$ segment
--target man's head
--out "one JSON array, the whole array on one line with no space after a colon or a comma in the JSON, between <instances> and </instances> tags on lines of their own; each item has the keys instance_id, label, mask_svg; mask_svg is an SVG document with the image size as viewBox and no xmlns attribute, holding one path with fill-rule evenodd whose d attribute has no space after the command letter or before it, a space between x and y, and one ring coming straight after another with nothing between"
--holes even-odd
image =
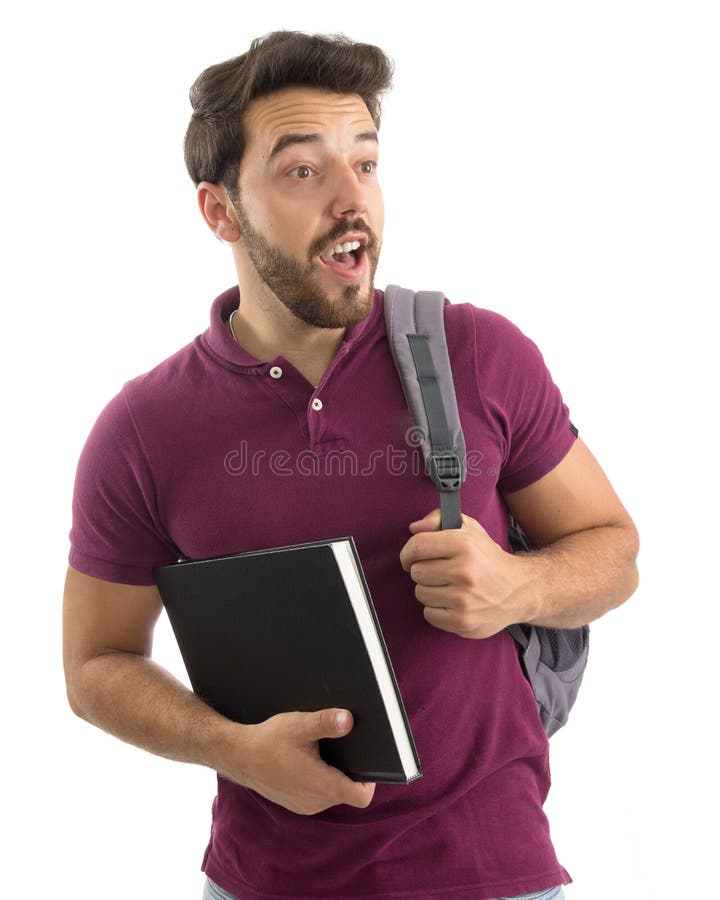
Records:
<instances>
[{"instance_id":1,"label":"man's head","mask_svg":"<svg viewBox=\"0 0 720 900\"><path fill-rule=\"evenodd\" d=\"M392 70L390 60L376 47L354 43L342 37L310 36L293 32L276 32L254 42L247 54L203 71L191 91L194 113L186 136L185 154L189 172L199 189L203 213L216 234L234 243L241 280L262 282L295 316L310 324L328 328L344 327L364 318L369 310L383 224L382 199L375 173L381 92L389 88ZM345 244L345 250L332 255L338 244Z\"/></svg>"},{"instance_id":2,"label":"man's head","mask_svg":"<svg viewBox=\"0 0 720 900\"><path fill-rule=\"evenodd\" d=\"M313 87L336 94L357 94L362 98L377 129L380 125L381 95L391 87L392 63L379 47L354 42L343 36L311 35L288 31L276 31L254 40L246 53L208 68L201 73L189 91L193 113L185 138L185 163L196 186L205 181L231 188L235 187L246 140L244 129L245 112L253 100L291 86Z\"/></svg>"}]
</instances>

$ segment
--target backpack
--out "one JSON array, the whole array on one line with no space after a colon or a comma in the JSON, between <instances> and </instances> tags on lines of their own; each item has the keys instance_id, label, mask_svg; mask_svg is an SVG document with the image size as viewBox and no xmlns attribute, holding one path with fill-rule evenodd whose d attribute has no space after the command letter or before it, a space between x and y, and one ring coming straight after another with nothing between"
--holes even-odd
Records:
<instances>
[{"instance_id":1,"label":"backpack","mask_svg":"<svg viewBox=\"0 0 720 900\"><path fill-rule=\"evenodd\" d=\"M440 292L416 292L389 284L384 295L386 331L391 351L417 431L417 439L425 458L426 471L438 488L441 512L441 529L461 527L460 486L467 476L465 443L459 416L445 334L444 317L445 296ZM518 623L507 628L518 645L520 662L532 688L544 729L548 737L565 724L580 687L588 656L589 628L556 629ZM518 522L511 518L508 535L514 552L533 549Z\"/></svg>"}]
</instances>

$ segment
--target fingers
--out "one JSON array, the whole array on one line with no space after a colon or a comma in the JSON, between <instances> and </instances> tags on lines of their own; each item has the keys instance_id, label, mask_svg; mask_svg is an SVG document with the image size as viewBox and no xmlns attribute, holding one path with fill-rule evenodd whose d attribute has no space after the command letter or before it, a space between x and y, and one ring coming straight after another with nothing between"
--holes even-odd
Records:
<instances>
[{"instance_id":1,"label":"fingers","mask_svg":"<svg viewBox=\"0 0 720 900\"><path fill-rule=\"evenodd\" d=\"M440 530L441 522L441 510L437 508L426 515L423 519L412 522L409 526L409 530L414 534L426 531L435 531Z\"/></svg>"},{"instance_id":2,"label":"fingers","mask_svg":"<svg viewBox=\"0 0 720 900\"><path fill-rule=\"evenodd\" d=\"M295 712L277 714L264 722L245 728L252 729L242 751L243 779L238 782L291 811L303 815L314 815L340 803L360 808L366 808L373 800L375 785L356 782L339 770L323 761L319 752L318 741L324 738L341 738L353 728L353 715L342 708L330 708L311 713Z\"/></svg>"},{"instance_id":3,"label":"fingers","mask_svg":"<svg viewBox=\"0 0 720 900\"><path fill-rule=\"evenodd\" d=\"M346 804L358 808L366 808L372 801L376 785L354 781L339 770L322 762L318 756L316 762L318 769L317 777L324 782L322 788L318 787L325 795L327 799L320 802L321 809L331 805ZM299 739L313 745L322 738L336 739L344 736L352 730L354 720L351 711L339 708L329 708L317 712L296 714L299 720ZM322 773L318 770L322 765Z\"/></svg>"},{"instance_id":4,"label":"fingers","mask_svg":"<svg viewBox=\"0 0 720 900\"><path fill-rule=\"evenodd\" d=\"M355 782L350 779L346 779L350 782L351 789L348 793L348 798L342 802L357 808L367 808L372 801L375 791L376 784L368 783Z\"/></svg>"},{"instance_id":5,"label":"fingers","mask_svg":"<svg viewBox=\"0 0 720 900\"><path fill-rule=\"evenodd\" d=\"M298 729L301 736L311 742L324 738L339 738L350 732L354 723L352 713L346 709L330 708L311 713L298 713Z\"/></svg>"},{"instance_id":6,"label":"fingers","mask_svg":"<svg viewBox=\"0 0 720 900\"><path fill-rule=\"evenodd\" d=\"M495 633L500 628L485 629L471 616L453 609L437 608L426 606L423 611L424 619L434 628L466 638L474 638L487 637Z\"/></svg>"},{"instance_id":7,"label":"fingers","mask_svg":"<svg viewBox=\"0 0 720 900\"><path fill-rule=\"evenodd\" d=\"M415 598L422 606L437 609L453 609L456 605L457 592L449 590L448 586L433 587L429 587L425 585L416 585L415 592Z\"/></svg>"},{"instance_id":8,"label":"fingers","mask_svg":"<svg viewBox=\"0 0 720 900\"><path fill-rule=\"evenodd\" d=\"M411 537L402 549L400 555L400 561L403 569L408 573L413 564L419 560L440 559L447 559L452 553L452 539L448 542L447 537L451 532L421 532Z\"/></svg>"},{"instance_id":9,"label":"fingers","mask_svg":"<svg viewBox=\"0 0 720 900\"><path fill-rule=\"evenodd\" d=\"M483 527L471 517L462 514L462 525L460 529L439 530L440 510L434 510L424 518L411 523L409 527L413 534L402 549L400 555L401 566L408 573L415 562L434 560L446 560L463 555L473 555L479 550L495 544Z\"/></svg>"},{"instance_id":10,"label":"fingers","mask_svg":"<svg viewBox=\"0 0 720 900\"><path fill-rule=\"evenodd\" d=\"M455 577L455 568L449 566L446 560L440 559L434 560L423 560L412 564L409 573L413 581L418 585L433 587L448 587L454 583L458 583L459 579Z\"/></svg>"},{"instance_id":11,"label":"fingers","mask_svg":"<svg viewBox=\"0 0 720 900\"><path fill-rule=\"evenodd\" d=\"M312 713L300 714L303 738L309 742L314 742L323 738L341 738L352 730L354 720L351 712L345 709L329 708ZM339 770L327 766L329 779L335 782L332 786L338 798L335 802L344 803L360 808L366 808L373 799L375 784L354 781Z\"/></svg>"},{"instance_id":12,"label":"fingers","mask_svg":"<svg viewBox=\"0 0 720 900\"><path fill-rule=\"evenodd\" d=\"M410 523L409 530L414 534L424 532L441 531L441 510L437 508L429 513L423 518ZM461 526L468 526L476 520L461 513Z\"/></svg>"},{"instance_id":13,"label":"fingers","mask_svg":"<svg viewBox=\"0 0 720 900\"><path fill-rule=\"evenodd\" d=\"M372 801L375 791L376 784L354 781L339 770L328 765L328 776L326 789L331 800L327 805L345 804L358 808L366 808Z\"/></svg>"}]
</instances>

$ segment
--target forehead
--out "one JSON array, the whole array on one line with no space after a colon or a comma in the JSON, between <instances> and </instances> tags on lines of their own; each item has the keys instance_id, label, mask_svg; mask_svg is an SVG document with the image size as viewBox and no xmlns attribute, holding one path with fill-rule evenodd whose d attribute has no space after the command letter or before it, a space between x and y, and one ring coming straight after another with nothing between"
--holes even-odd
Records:
<instances>
[{"instance_id":1,"label":"forehead","mask_svg":"<svg viewBox=\"0 0 720 900\"><path fill-rule=\"evenodd\" d=\"M244 114L243 128L248 149L259 151L264 157L283 135L294 133L303 134L321 133L332 130L346 130L351 133L372 131L376 130L371 116L362 98L356 94L339 94L308 87L289 87L253 100Z\"/></svg>"}]
</instances>

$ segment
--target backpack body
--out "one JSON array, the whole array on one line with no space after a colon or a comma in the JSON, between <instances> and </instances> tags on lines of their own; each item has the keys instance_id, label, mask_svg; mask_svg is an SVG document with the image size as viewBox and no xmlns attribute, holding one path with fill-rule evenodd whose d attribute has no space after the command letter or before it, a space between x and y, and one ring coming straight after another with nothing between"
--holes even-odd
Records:
<instances>
[{"instance_id":1,"label":"backpack body","mask_svg":"<svg viewBox=\"0 0 720 900\"><path fill-rule=\"evenodd\" d=\"M458 410L444 327L444 295L440 292L416 292L389 284L384 295L386 330L392 354L421 443L427 471L439 490L442 528L460 527L460 488L467 475L465 443ZM555 629L519 623L508 628L519 647L519 657L526 676L531 684L544 730L549 737L564 725L577 696L587 662L589 642L589 627ZM533 549L520 525L511 519L508 538L516 553Z\"/></svg>"}]
</instances>

